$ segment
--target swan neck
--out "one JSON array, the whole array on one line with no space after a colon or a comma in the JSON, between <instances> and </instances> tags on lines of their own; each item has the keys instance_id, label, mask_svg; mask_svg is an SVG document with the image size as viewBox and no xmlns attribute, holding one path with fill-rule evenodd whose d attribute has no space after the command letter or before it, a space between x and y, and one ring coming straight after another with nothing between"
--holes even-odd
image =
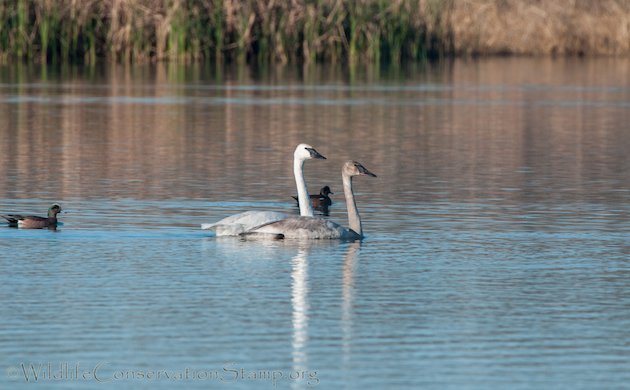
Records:
<instances>
[{"instance_id":1,"label":"swan neck","mask_svg":"<svg viewBox=\"0 0 630 390\"><path fill-rule=\"evenodd\" d=\"M313 211L312 209L307 187L304 178L303 170L304 164L304 160L294 158L294 173L298 195L298 199L300 210L300 216L313 216Z\"/></svg>"},{"instance_id":2,"label":"swan neck","mask_svg":"<svg viewBox=\"0 0 630 390\"><path fill-rule=\"evenodd\" d=\"M342 175L344 193L346 201L348 217L349 227L360 236L363 236L362 232L362 228L360 216L357 209L352 187L352 176Z\"/></svg>"}]
</instances>

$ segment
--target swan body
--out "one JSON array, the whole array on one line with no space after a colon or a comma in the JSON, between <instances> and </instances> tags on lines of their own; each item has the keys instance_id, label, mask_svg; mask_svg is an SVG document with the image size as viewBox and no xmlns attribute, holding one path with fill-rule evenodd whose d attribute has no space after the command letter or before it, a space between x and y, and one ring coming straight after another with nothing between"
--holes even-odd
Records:
<instances>
[{"instance_id":1,"label":"swan body","mask_svg":"<svg viewBox=\"0 0 630 390\"><path fill-rule=\"evenodd\" d=\"M301 216L299 217L291 217L275 221L269 222L243 233L243 235L249 235L274 238L321 239L331 239L354 240L362 239L363 235L361 221L357 209L352 187L352 177L363 175L374 177L376 176L359 163L354 161L347 161L342 169L342 176L348 212L349 229L331 221L318 217Z\"/></svg>"},{"instance_id":2,"label":"swan body","mask_svg":"<svg viewBox=\"0 0 630 390\"><path fill-rule=\"evenodd\" d=\"M318 217L305 217L299 216L297 217L290 217L280 220L264 224L244 234L247 235L259 235L262 237L279 238L300 239L330 239L353 240L361 239L363 237L351 229L346 228L334 222Z\"/></svg>"},{"instance_id":3,"label":"swan body","mask_svg":"<svg viewBox=\"0 0 630 390\"><path fill-rule=\"evenodd\" d=\"M266 211L247 211L227 217L215 223L201 225L201 229L214 231L217 236L232 236L241 234L254 227L272 222L281 220L288 217L288 215L280 212Z\"/></svg>"},{"instance_id":4,"label":"swan body","mask_svg":"<svg viewBox=\"0 0 630 390\"><path fill-rule=\"evenodd\" d=\"M278 212L268 211L247 211L242 213L236 214L225 218L217 222L209 224L202 224L200 229L214 231L217 236L236 236L244 233L256 227L284 219L289 218L286 214ZM310 201L308 199L308 190L304 178L303 171L304 161L312 159L326 159L311 146L307 144L299 144L294 151L294 174L299 198L301 202L300 210L301 216L313 216L313 212Z\"/></svg>"}]
</instances>

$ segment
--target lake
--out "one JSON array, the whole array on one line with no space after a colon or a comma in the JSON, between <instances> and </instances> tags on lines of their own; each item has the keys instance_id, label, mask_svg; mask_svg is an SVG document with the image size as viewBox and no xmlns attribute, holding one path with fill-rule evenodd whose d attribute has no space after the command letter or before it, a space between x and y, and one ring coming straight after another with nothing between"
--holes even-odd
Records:
<instances>
[{"instance_id":1,"label":"lake","mask_svg":"<svg viewBox=\"0 0 630 390\"><path fill-rule=\"evenodd\" d=\"M171 388L510 389L610 389L627 387L630 375L630 59L537 59L497 58L389 68L219 68L197 65L68 67L0 66L0 213L44 214L55 201L65 210L57 231L0 228L0 301L0 388L30 389L35 381L50 389ZM284 240L266 241L214 236L198 226L246 210L272 210L295 214L292 150L301 142L309 143L329 159L306 162L305 175L311 194L328 184L334 193L328 219L348 225L339 170L346 159L358 160L379 177L356 177L354 187L366 237L362 242Z\"/></svg>"}]
</instances>

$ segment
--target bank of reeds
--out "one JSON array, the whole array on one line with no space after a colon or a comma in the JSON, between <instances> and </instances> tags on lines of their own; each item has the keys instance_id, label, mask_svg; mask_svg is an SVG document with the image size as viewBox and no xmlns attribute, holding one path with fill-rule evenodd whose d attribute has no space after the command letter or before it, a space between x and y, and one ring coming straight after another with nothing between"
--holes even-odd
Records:
<instances>
[{"instance_id":1,"label":"bank of reeds","mask_svg":"<svg viewBox=\"0 0 630 390\"><path fill-rule=\"evenodd\" d=\"M46 62L96 62L99 58L138 62L158 60L191 61L202 59L215 61L266 62L397 62L456 54L511 54L534 55L565 54L590 55L626 55L630 53L630 0L295 0L0 0L0 60L32 60Z\"/></svg>"}]
</instances>

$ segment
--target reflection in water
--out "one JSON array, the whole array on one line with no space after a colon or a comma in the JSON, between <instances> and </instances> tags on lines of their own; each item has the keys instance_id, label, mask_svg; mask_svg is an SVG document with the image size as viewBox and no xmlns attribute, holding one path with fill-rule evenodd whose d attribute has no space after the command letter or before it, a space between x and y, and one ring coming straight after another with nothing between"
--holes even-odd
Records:
<instances>
[{"instance_id":1,"label":"reflection in water","mask_svg":"<svg viewBox=\"0 0 630 390\"><path fill-rule=\"evenodd\" d=\"M622 201L625 195L615 181L628 166L626 128L615 125L629 121L630 89L617 87L627 81L628 61L591 61L582 64L547 60L489 60L473 64L457 61L450 66L418 69L414 72L397 74L400 79L384 80L369 75L346 86L328 71L312 71L307 75L275 74L261 80L250 74L216 76L199 68L173 73L162 64L153 69L113 67L98 77L83 75L46 83L33 74L21 77L26 84L11 84L14 74L0 72L0 118L0 185L0 198L21 199L33 197L33 191L43 198L104 198L165 199L180 198L242 199L244 193L251 198L290 201L292 190L291 152L296 144L307 140L331 158L328 163L307 168L312 191L321 183L334 184L340 163L350 157L378 167L383 174L379 182L362 185L374 203L395 199L410 202L448 198L453 201L486 198L522 202L573 197ZM182 74L192 75L192 80L180 80Z\"/></svg>"},{"instance_id":2,"label":"reflection in water","mask_svg":"<svg viewBox=\"0 0 630 390\"><path fill-rule=\"evenodd\" d=\"M357 260L357 256L361 243L358 241L349 244L348 250L345 256L343 267L342 290L343 301L342 304L341 321L342 335L343 361L345 365L349 365L352 352L353 330L353 318L354 306L355 284L354 280Z\"/></svg>"},{"instance_id":3,"label":"reflection in water","mask_svg":"<svg viewBox=\"0 0 630 390\"><path fill-rule=\"evenodd\" d=\"M292 299L293 315L292 319L293 329L292 352L293 362L293 372L305 372L308 368L308 357L306 352L306 348L308 340L308 312L309 308L308 295L308 271L307 244L303 244L306 246L300 246L296 255L292 260ZM291 386L302 386L299 382L294 381Z\"/></svg>"}]
</instances>

